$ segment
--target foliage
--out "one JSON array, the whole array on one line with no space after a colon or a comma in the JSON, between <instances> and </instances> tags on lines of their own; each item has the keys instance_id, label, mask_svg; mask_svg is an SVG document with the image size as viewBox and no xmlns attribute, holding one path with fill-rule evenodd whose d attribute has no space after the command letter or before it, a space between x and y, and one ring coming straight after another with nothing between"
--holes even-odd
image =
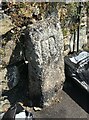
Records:
<instances>
[{"instance_id":1,"label":"foliage","mask_svg":"<svg viewBox=\"0 0 89 120\"><path fill-rule=\"evenodd\" d=\"M18 27L27 26L28 24L32 24L37 21L42 20L49 16L50 16L50 14L58 15L56 14L58 14L60 18L61 24L63 30L64 36L67 35L67 29L64 28L66 28L70 29L70 33L74 31L74 29L77 29L77 27L79 24L77 20L77 19L79 15L77 13L77 8L79 3L77 2L72 2L68 4L62 2L56 3L58 2L38 2L40 3L34 2L19 2L18 4L18 1L15 5L9 4L8 5L8 13L11 17L13 21L14 24ZM83 6L89 8L89 2L85 3L83 3Z\"/></svg>"}]
</instances>

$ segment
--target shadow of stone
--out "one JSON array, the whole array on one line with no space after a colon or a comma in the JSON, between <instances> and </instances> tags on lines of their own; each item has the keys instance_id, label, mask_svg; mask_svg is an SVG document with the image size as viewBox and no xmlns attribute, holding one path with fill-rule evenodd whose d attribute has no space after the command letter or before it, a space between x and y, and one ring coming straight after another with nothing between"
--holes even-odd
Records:
<instances>
[{"instance_id":1,"label":"shadow of stone","mask_svg":"<svg viewBox=\"0 0 89 120\"><path fill-rule=\"evenodd\" d=\"M39 64L37 60L38 57L36 53L35 54L35 49L34 45L31 40L30 36L28 35L29 33L28 28L25 32L25 36L24 34L23 38L25 42L24 41L25 46L25 50L26 56L25 56L28 61L28 75L29 79L28 77L29 81L28 87L29 91L29 98L32 102L32 106L41 107L43 106L43 102L42 87L41 89L42 85L42 76L41 71L42 73L42 68L39 67Z\"/></svg>"},{"instance_id":2,"label":"shadow of stone","mask_svg":"<svg viewBox=\"0 0 89 120\"><path fill-rule=\"evenodd\" d=\"M88 105L89 97L89 93L82 88L81 89L81 85L80 87L76 82L69 78L67 79L66 79L64 84L63 91L65 91L76 103L80 106L88 113L89 113L89 103Z\"/></svg>"},{"instance_id":3,"label":"shadow of stone","mask_svg":"<svg viewBox=\"0 0 89 120\"><path fill-rule=\"evenodd\" d=\"M13 33L11 33L11 30L9 31L4 34L0 36L2 39L3 40L4 38L5 41L5 45L9 40L10 42L12 35L13 37Z\"/></svg>"},{"instance_id":4,"label":"shadow of stone","mask_svg":"<svg viewBox=\"0 0 89 120\"><path fill-rule=\"evenodd\" d=\"M14 78L13 73L14 72L10 70L15 66L11 66L7 68L7 74L8 78L7 76L8 80L8 85L10 89L11 90L5 91L3 91L2 95L8 96L7 97L11 104L15 104L17 102L26 102L28 98L28 65L27 65L23 63L21 66L20 65L18 69L19 75L19 80L17 76L17 78ZM14 83L13 79L18 80L16 85L14 87L13 85L13 81ZM10 77L9 74L12 74ZM15 67L17 67L16 65ZM10 80L12 81L9 81Z\"/></svg>"},{"instance_id":5,"label":"shadow of stone","mask_svg":"<svg viewBox=\"0 0 89 120\"><path fill-rule=\"evenodd\" d=\"M8 84L9 90L6 90L2 92L2 96L7 96L7 97L11 104L15 104L17 102L21 101L25 101L25 99L27 99L28 83L28 64L25 63L23 52L23 49L21 45L22 43L20 42L22 41L18 42L15 48L12 53L11 57L10 58L9 64L6 66L7 70L7 73L5 77L7 78L7 82Z\"/></svg>"},{"instance_id":6,"label":"shadow of stone","mask_svg":"<svg viewBox=\"0 0 89 120\"><path fill-rule=\"evenodd\" d=\"M35 92L37 93L36 96L34 94L36 93L30 93L30 90L32 89L37 90L36 88L32 88L32 86L30 89L30 86L31 82L29 78L28 77L31 69L30 67L28 72L28 68L30 66L26 63L25 62L26 58L25 60L24 48L25 50L24 45L24 37L22 36L21 35L20 42L18 42L14 50L13 51L11 56L10 59L9 63L7 67L7 73L6 78L7 76L9 90L6 90L2 92L2 96L7 96L7 98L10 102L11 106L12 105L18 102L24 102L22 103L26 106L32 107L33 106L39 106L43 105L39 102L42 100L41 87L41 81L37 79L35 72L33 71L34 73L33 80L35 84L38 84L39 88L39 90ZM31 49L34 51L33 45L32 44ZM36 65L36 68L33 69L37 70L38 69Z\"/></svg>"}]
</instances>

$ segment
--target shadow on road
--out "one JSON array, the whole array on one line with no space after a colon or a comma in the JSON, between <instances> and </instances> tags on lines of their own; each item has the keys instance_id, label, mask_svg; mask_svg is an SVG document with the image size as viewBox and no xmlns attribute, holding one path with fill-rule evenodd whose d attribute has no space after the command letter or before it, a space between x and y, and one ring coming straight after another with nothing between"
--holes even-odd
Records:
<instances>
[{"instance_id":1,"label":"shadow on road","mask_svg":"<svg viewBox=\"0 0 89 120\"><path fill-rule=\"evenodd\" d=\"M89 97L89 93L82 88L81 89L81 85L80 87L77 83L74 83L76 82L71 79L70 81L70 79L68 80L66 79L64 84L63 91L65 91L74 101L88 113L89 113L89 103L88 105Z\"/></svg>"}]
</instances>

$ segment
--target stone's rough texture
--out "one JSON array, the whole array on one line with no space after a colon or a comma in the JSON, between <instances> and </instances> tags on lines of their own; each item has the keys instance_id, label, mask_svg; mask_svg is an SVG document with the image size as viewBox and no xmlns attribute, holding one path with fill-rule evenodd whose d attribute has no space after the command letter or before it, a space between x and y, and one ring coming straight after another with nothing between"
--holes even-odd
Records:
<instances>
[{"instance_id":1,"label":"stone's rough texture","mask_svg":"<svg viewBox=\"0 0 89 120\"><path fill-rule=\"evenodd\" d=\"M7 33L9 31L14 28L14 24L13 26L11 19L5 14L4 13L4 18L2 19L0 19L0 30L1 28L0 32L0 36Z\"/></svg>"},{"instance_id":2,"label":"stone's rough texture","mask_svg":"<svg viewBox=\"0 0 89 120\"><path fill-rule=\"evenodd\" d=\"M12 40L10 41L8 41L5 46L4 49L4 56L2 57L2 61L6 63L6 65L8 65L10 61L11 57L12 54L14 49L15 49L16 45L16 43Z\"/></svg>"},{"instance_id":3,"label":"stone's rough texture","mask_svg":"<svg viewBox=\"0 0 89 120\"><path fill-rule=\"evenodd\" d=\"M28 27L28 28L25 32L25 38L26 52L26 57L28 61L29 77L29 93L30 97L33 101L36 100L36 102L42 100L41 97L43 98L43 102L44 106L46 102L50 103L50 101L57 93L60 89L63 81L64 81L64 67L63 52L64 48L63 39L63 35L61 29L59 20L55 17L50 17L45 20L34 24Z\"/></svg>"}]
</instances>

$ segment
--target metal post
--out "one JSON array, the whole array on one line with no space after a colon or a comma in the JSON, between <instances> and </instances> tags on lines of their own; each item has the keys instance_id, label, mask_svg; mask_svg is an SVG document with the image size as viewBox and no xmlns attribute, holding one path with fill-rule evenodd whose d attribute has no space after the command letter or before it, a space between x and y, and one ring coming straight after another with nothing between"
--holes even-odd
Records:
<instances>
[{"instance_id":1,"label":"metal post","mask_svg":"<svg viewBox=\"0 0 89 120\"><path fill-rule=\"evenodd\" d=\"M87 45L89 49L89 4L87 7L87 32L86 30L87 38Z\"/></svg>"},{"instance_id":2,"label":"metal post","mask_svg":"<svg viewBox=\"0 0 89 120\"><path fill-rule=\"evenodd\" d=\"M75 44L76 34L76 30L74 28L74 35L73 46L73 53L75 49Z\"/></svg>"},{"instance_id":3,"label":"metal post","mask_svg":"<svg viewBox=\"0 0 89 120\"><path fill-rule=\"evenodd\" d=\"M80 23L80 19L81 7L81 2L79 2L77 10L78 17L77 20L78 24L77 31L77 53L79 50L79 33Z\"/></svg>"}]
</instances>

